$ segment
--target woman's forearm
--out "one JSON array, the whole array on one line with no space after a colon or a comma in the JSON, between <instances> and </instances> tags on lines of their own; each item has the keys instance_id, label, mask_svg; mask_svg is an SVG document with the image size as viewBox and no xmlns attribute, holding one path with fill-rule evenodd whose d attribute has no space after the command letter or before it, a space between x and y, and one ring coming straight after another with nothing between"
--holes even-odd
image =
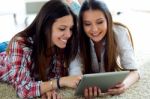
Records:
<instances>
[{"instance_id":1,"label":"woman's forearm","mask_svg":"<svg viewBox=\"0 0 150 99\"><path fill-rule=\"evenodd\" d=\"M57 81L59 79L52 79L52 80L44 82L41 83L40 88L41 95L51 90L54 90L58 88ZM65 80L64 82L65 78L68 78L66 77L61 77L59 81L59 85L60 87L64 87L65 86L64 84Z\"/></svg>"},{"instance_id":2,"label":"woman's forearm","mask_svg":"<svg viewBox=\"0 0 150 99\"><path fill-rule=\"evenodd\" d=\"M128 88L133 84L139 80L140 76L139 77L139 72L137 71L131 71L124 81L123 83L125 84L125 88L127 89Z\"/></svg>"},{"instance_id":3,"label":"woman's forearm","mask_svg":"<svg viewBox=\"0 0 150 99\"><path fill-rule=\"evenodd\" d=\"M40 88L41 95L51 90L53 90L57 89L57 86L56 79L54 79L49 81L43 82L41 83Z\"/></svg>"},{"instance_id":4,"label":"woman's forearm","mask_svg":"<svg viewBox=\"0 0 150 99\"><path fill-rule=\"evenodd\" d=\"M70 76L62 77L58 80L59 79L54 79L49 81L43 82L40 84L40 89L41 95L51 90L54 90L60 87L64 87L75 88L77 87L77 85L81 79L83 77L80 75L76 75L78 76Z\"/></svg>"}]
</instances>

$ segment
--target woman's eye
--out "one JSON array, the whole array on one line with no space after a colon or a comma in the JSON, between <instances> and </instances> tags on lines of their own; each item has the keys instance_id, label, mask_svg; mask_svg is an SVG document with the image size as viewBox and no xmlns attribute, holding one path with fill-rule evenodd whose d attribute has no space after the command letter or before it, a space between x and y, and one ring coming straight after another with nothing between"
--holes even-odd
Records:
<instances>
[{"instance_id":1,"label":"woman's eye","mask_svg":"<svg viewBox=\"0 0 150 99\"><path fill-rule=\"evenodd\" d=\"M101 21L97 22L97 24L102 24L103 22L104 21Z\"/></svg>"},{"instance_id":2,"label":"woman's eye","mask_svg":"<svg viewBox=\"0 0 150 99\"><path fill-rule=\"evenodd\" d=\"M85 26L90 26L92 24L88 23L84 23Z\"/></svg>"},{"instance_id":3,"label":"woman's eye","mask_svg":"<svg viewBox=\"0 0 150 99\"><path fill-rule=\"evenodd\" d=\"M66 29L64 28L59 28L60 31L64 31Z\"/></svg>"}]
</instances>

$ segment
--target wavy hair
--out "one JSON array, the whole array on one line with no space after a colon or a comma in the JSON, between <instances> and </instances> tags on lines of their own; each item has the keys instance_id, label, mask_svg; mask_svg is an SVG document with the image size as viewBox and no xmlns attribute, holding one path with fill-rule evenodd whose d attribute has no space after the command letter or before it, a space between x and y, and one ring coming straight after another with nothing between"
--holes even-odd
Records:
<instances>
[{"instance_id":1,"label":"wavy hair","mask_svg":"<svg viewBox=\"0 0 150 99\"><path fill-rule=\"evenodd\" d=\"M38 75L37 80L46 80L46 76L45 71L47 68L49 57L46 56L50 56L52 52L52 48L50 46L52 42L52 27L55 21L59 18L69 15L71 15L73 18L74 25L72 29L72 35L70 39L68 41L65 50L64 48L65 64L68 66L70 62L70 61L74 59L77 53L78 46L78 42L77 40L78 36L77 27L77 21L76 16L67 4L66 4L60 0L53 0L46 2L40 10L36 17L30 25L25 29L19 33L15 35L15 37L11 40L10 45L12 41L16 40L17 37L23 37L26 41L26 46L30 47L32 50L31 60L33 61L32 66L33 69L31 73L31 76L35 74ZM33 40L33 44L27 40L31 37Z\"/></svg>"},{"instance_id":2,"label":"wavy hair","mask_svg":"<svg viewBox=\"0 0 150 99\"><path fill-rule=\"evenodd\" d=\"M104 15L107 21L107 32L105 36L106 40L106 46L105 50L106 48L104 55L104 67L106 71L114 71L117 66L118 66L116 61L117 51L116 43L113 30L112 28L113 26L112 16L111 16L110 12L105 3L99 0L85 0L83 4L82 5L79 15L79 34L80 32L79 36L80 42L79 44L80 48L80 54L82 58L82 61L84 65L84 70L85 68L84 72L87 73L91 73L92 71L91 65L92 66L91 60L90 39L86 34L83 27L83 14L85 11L92 10L98 10L102 12L103 12Z\"/></svg>"}]
</instances>

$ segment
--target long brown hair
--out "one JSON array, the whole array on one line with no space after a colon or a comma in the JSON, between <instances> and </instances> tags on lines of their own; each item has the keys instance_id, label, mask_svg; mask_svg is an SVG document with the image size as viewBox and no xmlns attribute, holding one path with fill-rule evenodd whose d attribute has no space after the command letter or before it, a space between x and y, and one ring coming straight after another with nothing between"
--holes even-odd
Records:
<instances>
[{"instance_id":1,"label":"long brown hair","mask_svg":"<svg viewBox=\"0 0 150 99\"><path fill-rule=\"evenodd\" d=\"M80 41L80 54L82 58L80 59L82 59L85 71L83 72L87 73L91 73L92 71L91 65L92 66L91 60L90 39L86 34L83 28L83 13L88 10L99 10L103 12L106 18L107 22L107 29L108 27L107 32L105 37L106 39L106 46L105 50L106 48L104 55L104 67L106 71L114 71L117 66L118 68L118 65L116 59L118 54L117 49L116 41L115 40L114 33L112 27L113 29L113 24L112 17L109 10L106 5L106 4L98 0L85 0L85 1L82 5L79 15L79 29L80 37L79 35Z\"/></svg>"},{"instance_id":2,"label":"long brown hair","mask_svg":"<svg viewBox=\"0 0 150 99\"><path fill-rule=\"evenodd\" d=\"M52 43L52 38L51 40L52 34L52 26L53 24L57 19L67 15L71 15L73 17L74 25L72 29L72 35L70 39L68 40L66 48L64 50L65 63L67 67L69 65L70 61L74 59L77 53L78 46L78 42L77 40L78 36L77 27L77 21L76 16L71 10L68 5L64 4L61 0L51 0L53 1L48 1L41 9L39 13L38 13L36 17L30 25L24 30L14 36L10 42L10 46L12 42L16 40L17 37L23 37L26 42L26 46L30 47L32 50L32 52L31 59L33 63L31 65L31 76L36 75L38 76L34 78L37 80L46 80L46 75L45 71L47 70L47 66L49 65L49 59L52 52L52 48L48 45L51 45ZM31 37L33 41L33 44L27 40Z\"/></svg>"}]
</instances>

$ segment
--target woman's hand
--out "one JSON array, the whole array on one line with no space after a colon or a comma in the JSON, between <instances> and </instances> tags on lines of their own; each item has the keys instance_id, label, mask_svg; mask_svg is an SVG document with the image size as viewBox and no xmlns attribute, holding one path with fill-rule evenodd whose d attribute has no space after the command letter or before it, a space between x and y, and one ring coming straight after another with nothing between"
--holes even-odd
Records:
<instances>
[{"instance_id":1,"label":"woman's hand","mask_svg":"<svg viewBox=\"0 0 150 99\"><path fill-rule=\"evenodd\" d=\"M59 96L57 92L54 90L50 91L49 91L42 95L41 99L62 99L61 96Z\"/></svg>"},{"instance_id":2,"label":"woman's hand","mask_svg":"<svg viewBox=\"0 0 150 99\"><path fill-rule=\"evenodd\" d=\"M107 94L114 95L118 95L123 93L127 88L126 88L124 83L120 83L118 84L113 87L109 89L108 90Z\"/></svg>"},{"instance_id":3,"label":"woman's hand","mask_svg":"<svg viewBox=\"0 0 150 99\"><path fill-rule=\"evenodd\" d=\"M91 97L94 97L108 95L118 95L122 93L126 90L125 85L126 84L121 83L119 84L118 84L113 87L109 89L108 90L106 93L102 93L100 88L99 88L95 86L96 87L92 87L86 88L84 91L84 95L86 99L87 97L87 99Z\"/></svg>"},{"instance_id":4,"label":"woman's hand","mask_svg":"<svg viewBox=\"0 0 150 99\"><path fill-rule=\"evenodd\" d=\"M129 75L125 78L123 82L118 84L113 87L109 89L107 93L111 95L117 95L122 93L127 89L133 84L137 81L139 80L139 72L137 71L130 71Z\"/></svg>"},{"instance_id":5,"label":"woman's hand","mask_svg":"<svg viewBox=\"0 0 150 99\"><path fill-rule=\"evenodd\" d=\"M92 87L86 88L84 90L84 94L85 98L89 98L94 96L95 97L100 95L101 93L101 89L95 86L96 87Z\"/></svg>"},{"instance_id":6,"label":"woman's hand","mask_svg":"<svg viewBox=\"0 0 150 99\"><path fill-rule=\"evenodd\" d=\"M72 88L76 88L78 84L82 77L83 76L79 75L77 76L69 76L60 78L60 86L63 87L64 86Z\"/></svg>"}]
</instances>

